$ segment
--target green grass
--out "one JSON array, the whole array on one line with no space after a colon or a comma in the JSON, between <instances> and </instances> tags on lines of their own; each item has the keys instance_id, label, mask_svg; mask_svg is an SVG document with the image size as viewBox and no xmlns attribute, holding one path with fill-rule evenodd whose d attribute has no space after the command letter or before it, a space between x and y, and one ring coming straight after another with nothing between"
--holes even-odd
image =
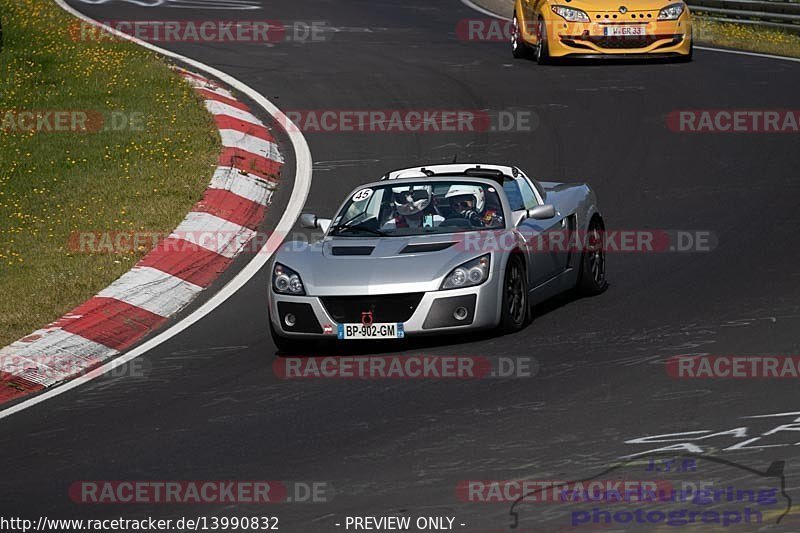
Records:
<instances>
[{"instance_id":1,"label":"green grass","mask_svg":"<svg viewBox=\"0 0 800 533\"><path fill-rule=\"evenodd\" d=\"M199 198L211 176L220 147L215 125L192 89L154 55L133 44L114 40L82 40L74 38L75 19L48 0L0 0L4 44L0 56L0 347L44 325L78 305L129 269L147 250L114 254L77 253L68 245L71 233L85 231L168 231L176 226ZM118 131L41 133L15 131L11 124L2 122L8 111L87 110L101 114L108 122L112 112L138 117L141 126Z\"/></svg>"},{"instance_id":2,"label":"green grass","mask_svg":"<svg viewBox=\"0 0 800 533\"><path fill-rule=\"evenodd\" d=\"M701 16L695 15L692 22L694 27L694 36L698 44L705 44L748 51L764 53L792 57L800 57L800 35L786 31L744 24L729 23L709 20Z\"/></svg>"}]
</instances>

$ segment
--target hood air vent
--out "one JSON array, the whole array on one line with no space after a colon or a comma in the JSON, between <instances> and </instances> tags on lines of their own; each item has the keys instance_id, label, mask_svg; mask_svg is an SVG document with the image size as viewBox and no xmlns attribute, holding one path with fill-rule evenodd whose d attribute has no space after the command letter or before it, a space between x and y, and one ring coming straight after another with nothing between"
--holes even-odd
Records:
<instances>
[{"instance_id":1,"label":"hood air vent","mask_svg":"<svg viewBox=\"0 0 800 533\"><path fill-rule=\"evenodd\" d=\"M400 254L434 252L444 250L454 245L454 242L444 242L442 243L430 243L410 244L401 250Z\"/></svg>"},{"instance_id":2,"label":"hood air vent","mask_svg":"<svg viewBox=\"0 0 800 533\"><path fill-rule=\"evenodd\" d=\"M333 256L366 256L371 255L374 249L374 246L332 246L331 251Z\"/></svg>"}]
</instances>

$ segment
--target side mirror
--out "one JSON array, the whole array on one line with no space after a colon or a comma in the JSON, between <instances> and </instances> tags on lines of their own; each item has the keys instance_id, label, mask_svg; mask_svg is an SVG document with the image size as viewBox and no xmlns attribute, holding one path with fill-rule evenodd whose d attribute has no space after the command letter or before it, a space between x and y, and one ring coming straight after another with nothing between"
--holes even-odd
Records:
<instances>
[{"instance_id":1,"label":"side mirror","mask_svg":"<svg viewBox=\"0 0 800 533\"><path fill-rule=\"evenodd\" d=\"M300 224L302 228L309 229L317 229L317 215L309 213L305 213L300 215Z\"/></svg>"},{"instance_id":2,"label":"side mirror","mask_svg":"<svg viewBox=\"0 0 800 533\"><path fill-rule=\"evenodd\" d=\"M302 228L309 229L320 229L324 232L327 232L329 227L331 223L331 219L320 219L314 214L309 213L305 213L300 216L300 224Z\"/></svg>"},{"instance_id":3,"label":"side mirror","mask_svg":"<svg viewBox=\"0 0 800 533\"><path fill-rule=\"evenodd\" d=\"M556 215L556 211L554 205L550 204L535 207L527 211L527 217L538 220L544 220L554 218Z\"/></svg>"}]
</instances>

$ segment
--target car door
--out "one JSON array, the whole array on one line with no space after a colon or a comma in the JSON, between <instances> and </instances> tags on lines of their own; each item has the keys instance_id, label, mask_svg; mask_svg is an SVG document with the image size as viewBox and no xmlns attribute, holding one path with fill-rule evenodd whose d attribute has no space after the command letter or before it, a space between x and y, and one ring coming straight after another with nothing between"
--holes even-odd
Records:
<instances>
[{"instance_id":1,"label":"car door","mask_svg":"<svg viewBox=\"0 0 800 533\"><path fill-rule=\"evenodd\" d=\"M561 221L559 217L547 220L538 220L530 218L525 218L518 224L517 229L526 243L525 252L527 261L529 288L534 288L549 280L559 273L559 258L558 253L550 250L550 237L548 233L561 230ZM530 209L540 204L530 185L524 177L518 178L504 182L504 190L513 210L519 210Z\"/></svg>"}]
</instances>

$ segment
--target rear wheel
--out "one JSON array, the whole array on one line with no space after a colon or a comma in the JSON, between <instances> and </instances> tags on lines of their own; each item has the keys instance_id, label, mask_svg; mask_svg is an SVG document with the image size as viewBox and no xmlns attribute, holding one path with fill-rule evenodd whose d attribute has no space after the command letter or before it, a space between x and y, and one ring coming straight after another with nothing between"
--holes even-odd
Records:
<instances>
[{"instance_id":1,"label":"rear wheel","mask_svg":"<svg viewBox=\"0 0 800 533\"><path fill-rule=\"evenodd\" d=\"M514 58L526 58L530 56L530 49L523 39L521 34L521 30L517 16L515 11L512 22L511 35L512 54Z\"/></svg>"},{"instance_id":2,"label":"rear wheel","mask_svg":"<svg viewBox=\"0 0 800 533\"><path fill-rule=\"evenodd\" d=\"M549 53L549 49L547 37L546 25L544 19L540 17L537 23L537 32L538 44L536 50L536 59L538 64L543 65L551 63L551 58Z\"/></svg>"},{"instance_id":3,"label":"rear wheel","mask_svg":"<svg viewBox=\"0 0 800 533\"><path fill-rule=\"evenodd\" d=\"M587 232L586 245L582 254L581 267L577 288L582 294L591 295L596 295L605 291L609 285L606 279L605 240L604 226L601 219L596 215L590 222Z\"/></svg>"},{"instance_id":4,"label":"rear wheel","mask_svg":"<svg viewBox=\"0 0 800 533\"><path fill-rule=\"evenodd\" d=\"M527 323L529 316L528 290L527 276L521 255L515 254L510 257L503 281L503 292L500 328L503 333L511 333L521 330Z\"/></svg>"}]
</instances>

